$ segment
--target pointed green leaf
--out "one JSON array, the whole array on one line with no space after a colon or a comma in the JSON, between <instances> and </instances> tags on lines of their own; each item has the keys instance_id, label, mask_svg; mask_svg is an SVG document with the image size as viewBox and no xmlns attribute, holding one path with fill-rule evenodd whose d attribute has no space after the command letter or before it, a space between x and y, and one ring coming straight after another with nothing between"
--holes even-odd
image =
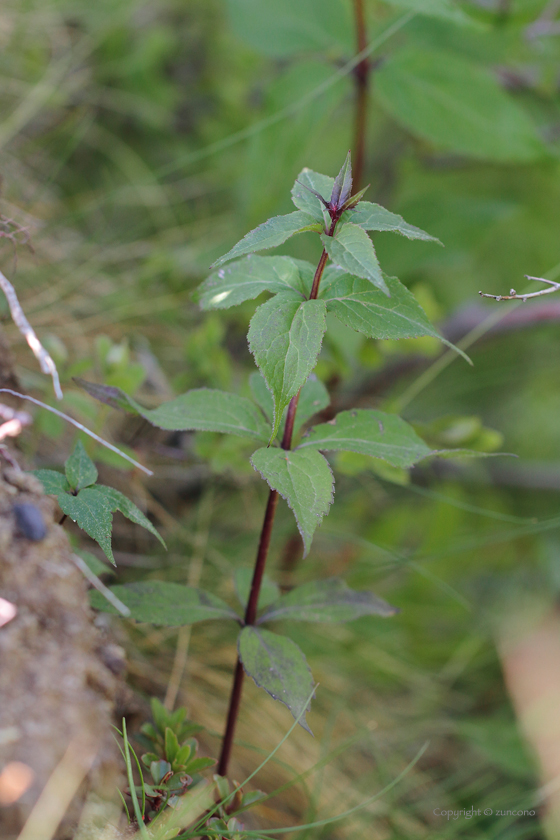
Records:
<instances>
[{"instance_id":1,"label":"pointed green leaf","mask_svg":"<svg viewBox=\"0 0 560 840\"><path fill-rule=\"evenodd\" d=\"M331 205L335 207L341 207L351 195L352 187L352 177L351 154L349 151L343 165L334 182L332 193L330 199Z\"/></svg>"},{"instance_id":2,"label":"pointed green leaf","mask_svg":"<svg viewBox=\"0 0 560 840\"><path fill-rule=\"evenodd\" d=\"M373 339L397 339L412 338L428 335L436 338L462 356L470 363L470 359L464 352L447 341L430 322L413 295L398 279L383 275L390 292L390 298L371 286L369 282L363 279L354 277L335 268L329 267L325 272L325 276L320 291L320 298L326 301L328 312L333 312L341 322Z\"/></svg>"},{"instance_id":3,"label":"pointed green leaf","mask_svg":"<svg viewBox=\"0 0 560 840\"><path fill-rule=\"evenodd\" d=\"M61 510L75 522L83 530L98 543L111 562L116 566L111 547L112 513L112 508L108 500L94 488L85 488L76 496L64 494L58 496L58 502Z\"/></svg>"},{"instance_id":4,"label":"pointed green leaf","mask_svg":"<svg viewBox=\"0 0 560 840\"><path fill-rule=\"evenodd\" d=\"M388 296L390 294L386 284L371 240L365 231L360 227L351 223L346 223L337 228L333 237L324 234L320 235L325 248L329 256L336 265L353 275L370 281Z\"/></svg>"},{"instance_id":5,"label":"pointed green leaf","mask_svg":"<svg viewBox=\"0 0 560 840\"><path fill-rule=\"evenodd\" d=\"M310 707L308 700L313 688L313 679L304 655L300 649L292 640L248 625L241 631L238 641L238 650L245 672L274 699L279 700L288 707L295 719L304 711L309 711ZM304 713L299 722L301 726L311 733L306 722Z\"/></svg>"},{"instance_id":6,"label":"pointed green leaf","mask_svg":"<svg viewBox=\"0 0 560 840\"><path fill-rule=\"evenodd\" d=\"M308 554L314 533L326 514L333 500L334 484L332 473L329 464L321 454L313 449L289 451L273 448L262 448L253 453L250 461L267 482L272 489L277 490L286 501L294 513L297 525L304 543L304 557Z\"/></svg>"},{"instance_id":7,"label":"pointed green leaf","mask_svg":"<svg viewBox=\"0 0 560 840\"><path fill-rule=\"evenodd\" d=\"M408 468L434 452L420 439L411 426L398 416L371 409L356 409L339 413L332 421L313 427L294 452L305 451L310 447L317 450L330 451L338 450L358 452L376 458L383 459L394 466Z\"/></svg>"},{"instance_id":8,"label":"pointed green leaf","mask_svg":"<svg viewBox=\"0 0 560 840\"><path fill-rule=\"evenodd\" d=\"M371 592L351 590L343 580L336 578L331 578L320 581L314 581L295 588L270 606L259 619L257 623L284 619L313 622L343 622L353 620L366 615L377 615L385 617L395 615L399 611Z\"/></svg>"},{"instance_id":9,"label":"pointed green leaf","mask_svg":"<svg viewBox=\"0 0 560 840\"><path fill-rule=\"evenodd\" d=\"M479 159L503 162L531 162L544 154L544 147L538 136L533 121L517 102L506 93L492 74L477 64L450 51L426 50L410 47L396 51L376 72L376 96L385 109L400 123L414 134L443 148Z\"/></svg>"},{"instance_id":10,"label":"pointed green leaf","mask_svg":"<svg viewBox=\"0 0 560 840\"><path fill-rule=\"evenodd\" d=\"M181 626L214 619L229 619L240 620L236 612L218 597L201 589L163 581L146 581L111 587L111 591L130 609L132 618L137 621L166 626ZM105 612L116 613L115 609L96 592L91 592L91 602L94 607Z\"/></svg>"},{"instance_id":11,"label":"pointed green leaf","mask_svg":"<svg viewBox=\"0 0 560 840\"><path fill-rule=\"evenodd\" d=\"M322 225L318 226L317 221L310 215L301 211L295 211L287 215L273 217L251 231L227 253L213 263L213 267L218 267L231 260L244 255L279 246L293 235L307 231L318 231L322 229Z\"/></svg>"},{"instance_id":12,"label":"pointed green leaf","mask_svg":"<svg viewBox=\"0 0 560 840\"><path fill-rule=\"evenodd\" d=\"M389 231L399 233L408 238L435 242L441 245L440 241L419 228L409 224L399 215L391 212L380 205L370 202L360 201L354 209L347 211L340 221L346 221L358 226L367 231Z\"/></svg>"},{"instance_id":13,"label":"pointed green leaf","mask_svg":"<svg viewBox=\"0 0 560 840\"><path fill-rule=\"evenodd\" d=\"M49 495L56 495L67 492L71 489L65 476L61 473L57 471L45 469L37 469L29 472L41 481L45 493Z\"/></svg>"},{"instance_id":14,"label":"pointed green leaf","mask_svg":"<svg viewBox=\"0 0 560 840\"><path fill-rule=\"evenodd\" d=\"M250 349L267 384L273 395L275 407L272 440L276 436L285 406L299 390L316 364L326 326L326 304L322 301L314 300L298 301L282 293L259 307L251 321L248 337Z\"/></svg>"},{"instance_id":15,"label":"pointed green leaf","mask_svg":"<svg viewBox=\"0 0 560 840\"><path fill-rule=\"evenodd\" d=\"M81 441L78 440L72 453L67 460L65 464L65 469L66 477L72 489L79 490L95 483L98 477L98 472L93 462L87 454Z\"/></svg>"},{"instance_id":16,"label":"pointed green leaf","mask_svg":"<svg viewBox=\"0 0 560 840\"><path fill-rule=\"evenodd\" d=\"M302 387L299 398L294 426L294 436L302 426L317 413L325 409L330 403L330 398L327 390L323 383L321 383L312 372ZM261 374L256 372L250 375L250 386L255 400L261 408L268 419L272 422L274 411L274 403L271 392L269 391ZM278 434L282 435L287 409L285 409Z\"/></svg>"},{"instance_id":17,"label":"pointed green leaf","mask_svg":"<svg viewBox=\"0 0 560 840\"><path fill-rule=\"evenodd\" d=\"M211 274L199 288L198 295L201 308L205 310L228 308L239 304L246 300L253 299L265 291L276 293L288 290L298 292L303 299L309 296L311 285L302 278L297 261L285 256L279 257L263 257L251 255Z\"/></svg>"},{"instance_id":18,"label":"pointed green leaf","mask_svg":"<svg viewBox=\"0 0 560 840\"><path fill-rule=\"evenodd\" d=\"M333 188L334 182L333 178L313 171L305 167L298 177L292 189L292 200L296 207L310 215L319 223L324 224L323 209L323 203L311 192L318 192L325 200L329 201Z\"/></svg>"},{"instance_id":19,"label":"pointed green leaf","mask_svg":"<svg viewBox=\"0 0 560 840\"><path fill-rule=\"evenodd\" d=\"M170 728L166 726L164 739L165 745L165 750L166 760L171 764L173 764L179 750L179 744L175 732Z\"/></svg>"},{"instance_id":20,"label":"pointed green leaf","mask_svg":"<svg viewBox=\"0 0 560 840\"><path fill-rule=\"evenodd\" d=\"M216 765L216 760L209 757L200 757L194 759L187 764L186 770L189 775L194 775L204 770Z\"/></svg>"},{"instance_id":21,"label":"pointed green leaf","mask_svg":"<svg viewBox=\"0 0 560 840\"><path fill-rule=\"evenodd\" d=\"M192 753L192 749L189 744L185 744L185 745L179 748L175 757L175 763L179 765L184 765L188 762L190 758Z\"/></svg>"},{"instance_id":22,"label":"pointed green leaf","mask_svg":"<svg viewBox=\"0 0 560 840\"><path fill-rule=\"evenodd\" d=\"M156 537L165 548L166 546L164 541L154 526L132 501L119 491L113 488L102 485L96 485L95 490L103 495L111 506L113 512L118 510L127 518L131 521L147 530Z\"/></svg>"},{"instance_id":23,"label":"pointed green leaf","mask_svg":"<svg viewBox=\"0 0 560 840\"><path fill-rule=\"evenodd\" d=\"M344 203L342 207L343 210L354 209L368 189L370 185L369 184L357 193L348 197ZM346 221L352 221L349 217Z\"/></svg>"},{"instance_id":24,"label":"pointed green leaf","mask_svg":"<svg viewBox=\"0 0 560 840\"><path fill-rule=\"evenodd\" d=\"M146 409L118 388L99 385L82 380L75 381L95 398L103 402L141 416L157 427L168 430L185 430L208 431L233 434L259 440L269 440L270 430L264 419L256 407L249 399L218 390L201 388L189 391L155 409Z\"/></svg>"},{"instance_id":25,"label":"pointed green leaf","mask_svg":"<svg viewBox=\"0 0 560 840\"><path fill-rule=\"evenodd\" d=\"M158 785L164 777L171 770L171 766L168 761L163 760L159 760L151 763L150 767L150 771L155 784Z\"/></svg>"},{"instance_id":26,"label":"pointed green leaf","mask_svg":"<svg viewBox=\"0 0 560 840\"><path fill-rule=\"evenodd\" d=\"M243 608L247 607L253 575L253 569L249 568L237 568L234 573L234 583L237 596ZM263 577L259 597L258 606L261 609L276 601L280 596L280 591L278 585L265 574Z\"/></svg>"}]
</instances>

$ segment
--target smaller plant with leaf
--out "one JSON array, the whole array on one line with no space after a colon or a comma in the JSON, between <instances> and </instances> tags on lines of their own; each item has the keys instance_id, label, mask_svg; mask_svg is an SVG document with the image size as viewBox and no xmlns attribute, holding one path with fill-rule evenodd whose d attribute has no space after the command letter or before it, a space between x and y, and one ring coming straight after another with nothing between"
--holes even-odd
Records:
<instances>
[{"instance_id":1,"label":"smaller plant with leaf","mask_svg":"<svg viewBox=\"0 0 560 840\"><path fill-rule=\"evenodd\" d=\"M78 440L72 453L66 461L64 474L54 470L40 469L32 472L43 484L45 493L55 496L64 515L62 522L68 516L99 545L109 560L115 565L111 542L113 512L119 511L132 522L148 530L165 546L165 543L153 525L134 503L122 493L114 488L97 484L98 474L97 468L87 453L81 441Z\"/></svg>"}]
</instances>

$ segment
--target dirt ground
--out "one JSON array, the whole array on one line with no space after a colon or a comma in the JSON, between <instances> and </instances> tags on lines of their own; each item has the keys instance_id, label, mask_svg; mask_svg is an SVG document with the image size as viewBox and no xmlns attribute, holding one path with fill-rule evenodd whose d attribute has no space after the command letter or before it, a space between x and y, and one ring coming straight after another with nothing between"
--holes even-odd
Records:
<instances>
[{"instance_id":1,"label":"dirt ground","mask_svg":"<svg viewBox=\"0 0 560 840\"><path fill-rule=\"evenodd\" d=\"M68 539L62 528L54 521L55 502L43 494L41 485L35 478L4 464L0 477L0 598L4 599L5 616L14 604L17 614L0 627L0 838L7 840L17 837L28 820L21 837L33 840L37 836L67 840L73 837L76 820L87 791L96 790L101 796L114 797L123 769L111 727L122 665L118 650L94 625L88 601L86 580L74 563Z\"/></svg>"}]
</instances>

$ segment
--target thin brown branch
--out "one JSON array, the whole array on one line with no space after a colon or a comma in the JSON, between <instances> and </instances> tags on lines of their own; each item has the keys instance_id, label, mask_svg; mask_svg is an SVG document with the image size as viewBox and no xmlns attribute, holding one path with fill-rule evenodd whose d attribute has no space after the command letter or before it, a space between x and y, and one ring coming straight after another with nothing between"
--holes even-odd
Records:
<instances>
[{"instance_id":1,"label":"thin brown branch","mask_svg":"<svg viewBox=\"0 0 560 840\"><path fill-rule=\"evenodd\" d=\"M539 297L560 290L560 283L542 278L525 275L526 279L532 280L544 283L549 284L549 288L530 293L524 293L518 294L515 289L511 288L509 295L497 295L479 292L480 297L492 298L498 301L509 300L521 300L524 302L532 298Z\"/></svg>"}]
</instances>

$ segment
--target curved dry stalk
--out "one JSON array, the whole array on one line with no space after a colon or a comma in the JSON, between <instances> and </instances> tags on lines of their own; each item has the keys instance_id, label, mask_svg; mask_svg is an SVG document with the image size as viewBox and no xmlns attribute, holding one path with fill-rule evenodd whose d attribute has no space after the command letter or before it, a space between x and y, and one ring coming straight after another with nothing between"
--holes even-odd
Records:
<instances>
[{"instance_id":1,"label":"curved dry stalk","mask_svg":"<svg viewBox=\"0 0 560 840\"><path fill-rule=\"evenodd\" d=\"M22 394L13 390L4 388L0 388L0 393L7 393L18 398L29 401L61 418L80 430L105 447L114 452L149 476L153 475L153 472L125 453L115 446L111 444L68 415L39 400L27 395Z\"/></svg>"},{"instance_id":2,"label":"curved dry stalk","mask_svg":"<svg viewBox=\"0 0 560 840\"><path fill-rule=\"evenodd\" d=\"M16 326L25 339L33 353L39 362L42 372L52 377L54 391L57 399L61 400L63 396L56 366L52 358L42 345L26 317L20 304L13 286L0 270L0 287L4 293L8 302L12 318Z\"/></svg>"},{"instance_id":3,"label":"curved dry stalk","mask_svg":"<svg viewBox=\"0 0 560 840\"><path fill-rule=\"evenodd\" d=\"M549 288L539 290L535 292L518 294L515 289L511 288L509 295L496 295L485 293L479 291L480 296L494 299L498 301L509 300L521 300L524 302L529 299L541 296L560 290L560 283L542 278L525 275L526 279L549 284Z\"/></svg>"}]
</instances>

